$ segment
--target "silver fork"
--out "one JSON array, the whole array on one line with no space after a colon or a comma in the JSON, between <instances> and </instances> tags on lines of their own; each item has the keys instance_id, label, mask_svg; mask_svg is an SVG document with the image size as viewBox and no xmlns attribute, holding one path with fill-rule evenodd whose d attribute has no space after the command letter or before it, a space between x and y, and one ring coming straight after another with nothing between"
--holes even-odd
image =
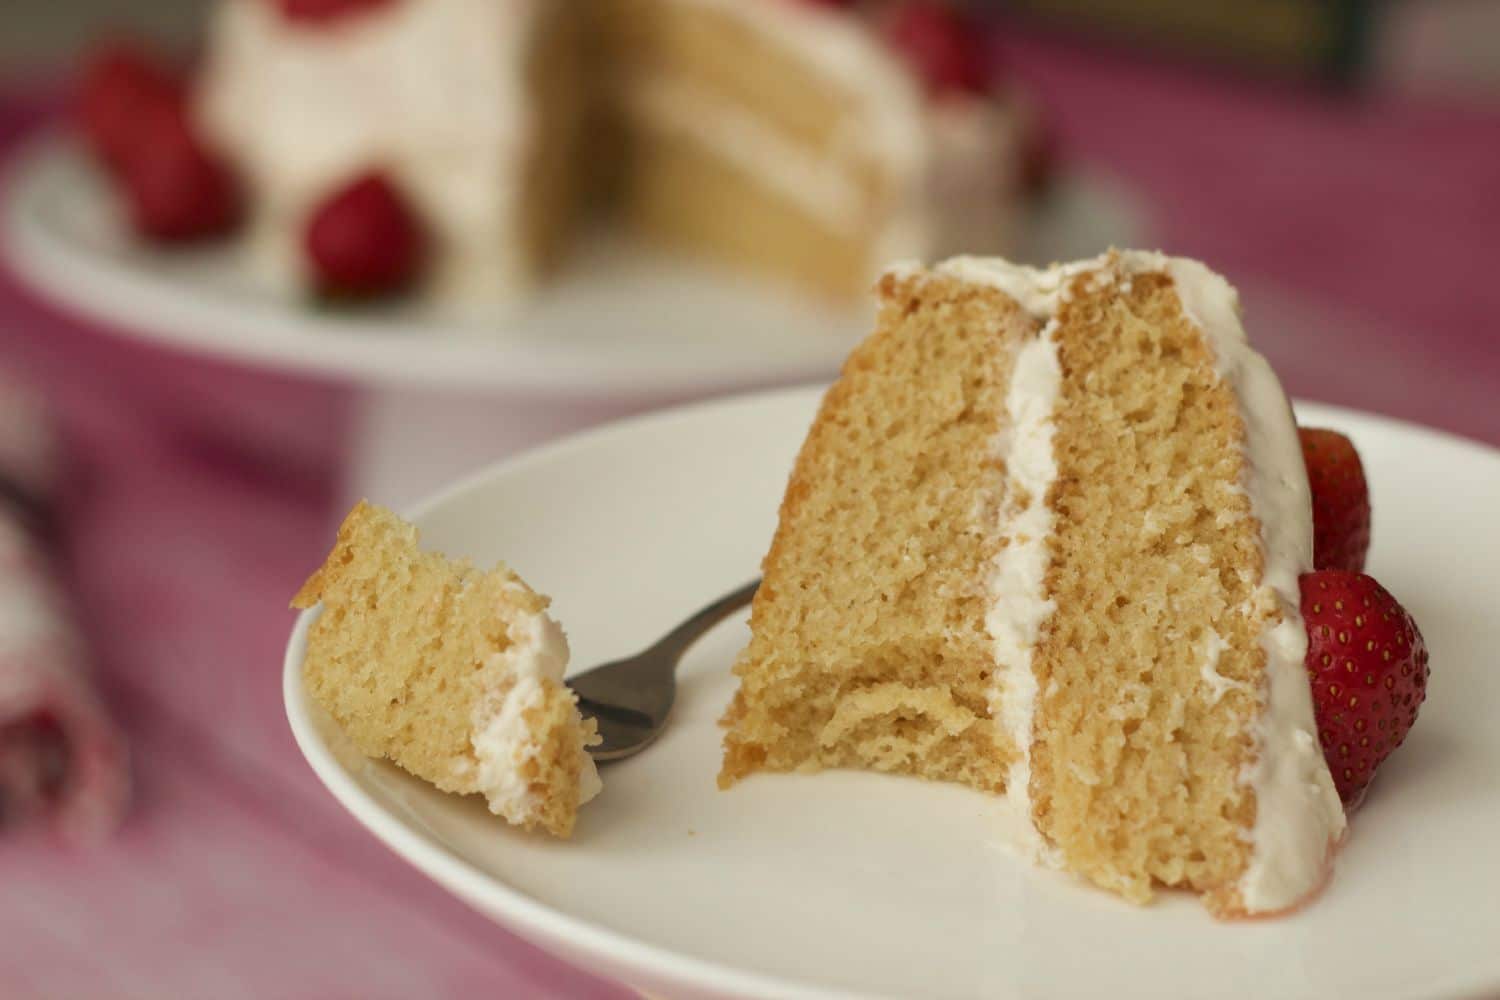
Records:
<instances>
[{"instance_id":1,"label":"silver fork","mask_svg":"<svg viewBox=\"0 0 1500 1000\"><path fill-rule=\"evenodd\" d=\"M598 762L618 760L634 755L649 746L662 732L676 697L675 671L682 656L699 638L728 615L749 603L761 582L756 580L714 601L683 622L649 648L633 656L597 666L565 681L577 694L582 715L596 718L602 742L589 751Z\"/></svg>"}]
</instances>

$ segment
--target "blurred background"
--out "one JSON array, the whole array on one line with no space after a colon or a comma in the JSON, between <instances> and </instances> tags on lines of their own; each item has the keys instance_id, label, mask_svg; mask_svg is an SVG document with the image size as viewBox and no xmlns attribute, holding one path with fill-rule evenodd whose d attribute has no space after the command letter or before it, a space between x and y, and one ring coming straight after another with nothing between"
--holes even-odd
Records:
<instances>
[{"instance_id":1,"label":"blurred background","mask_svg":"<svg viewBox=\"0 0 1500 1000\"><path fill-rule=\"evenodd\" d=\"M1016 0L973 5L1029 26L1054 25L1071 34L1114 39L1133 47L1171 51L1207 64L1230 60L1269 74L1351 80L1408 93L1494 95L1500 86L1500 71L1492 46L1500 21L1495 4L1481 0L1328 0L1254 0L1217 7L1170 0L1102 0ZM0 56L9 72L53 76L103 29L127 27L134 33L180 48L193 45L206 8L203 0L157 0L127 4L113 0L14 0L8 6Z\"/></svg>"},{"instance_id":2,"label":"blurred background","mask_svg":"<svg viewBox=\"0 0 1500 1000\"><path fill-rule=\"evenodd\" d=\"M626 997L506 935L401 865L347 820L316 785L285 732L278 681L291 592L322 556L372 426L357 429L365 390L355 382L178 353L73 315L3 268L0 282L0 393L28 399L56 432L63 456L46 491L59 584L74 631L88 640L89 687L131 751L134 796L120 828L89 846L58 842L44 827L0 831L0 993L10 997L212 996L216 998L446 995ZM1500 48L1500 3L1495 0L1246 0L1228 5L1175 0L1017 0L978 5L993 54L1045 110L1066 170L1097 177L1129 198L1144 244L1203 259L1242 288L1250 331L1295 395L1385 413L1500 445ZM0 172L36 138L63 123L80 53L106 32L131 34L186 53L196 44L207 9L201 0L6 0L0 7ZM682 397L676 393L617 404L585 395L526 402L537 426L505 441L519 444ZM0 459L33 438L0 396ZM428 395L417 404L427 413L455 403ZM0 766L5 761L5 717L0 713Z\"/></svg>"}]
</instances>

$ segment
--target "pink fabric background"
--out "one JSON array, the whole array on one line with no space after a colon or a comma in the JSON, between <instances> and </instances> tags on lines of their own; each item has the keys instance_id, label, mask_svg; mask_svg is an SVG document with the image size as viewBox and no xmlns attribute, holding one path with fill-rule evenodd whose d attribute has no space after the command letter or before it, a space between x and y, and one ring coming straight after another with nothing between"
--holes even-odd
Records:
<instances>
[{"instance_id":1,"label":"pink fabric background","mask_svg":"<svg viewBox=\"0 0 1500 1000\"><path fill-rule=\"evenodd\" d=\"M475 915L388 854L332 804L296 753L282 715L278 682L281 652L292 619L285 602L330 541L350 389L229 368L135 346L61 316L0 275L0 364L48 389L80 460L69 513L73 591L96 650L105 689L133 741L137 804L119 838L94 852L68 851L34 839L0 843L0 992L9 997L249 997L557 996L616 998L629 994L558 963ZM1246 287L1252 326L1295 393L1407 417L1500 444L1500 280L1500 113L1368 100L1353 105L1293 92L1277 92L1035 41L1015 45L1009 61L1055 108L1075 159L1108 168L1153 201L1161 247L1206 258ZM1328 325L1317 337L1256 326L1257 302L1290 293L1321 303ZM47 99L0 91L0 152L51 112Z\"/></svg>"}]
</instances>

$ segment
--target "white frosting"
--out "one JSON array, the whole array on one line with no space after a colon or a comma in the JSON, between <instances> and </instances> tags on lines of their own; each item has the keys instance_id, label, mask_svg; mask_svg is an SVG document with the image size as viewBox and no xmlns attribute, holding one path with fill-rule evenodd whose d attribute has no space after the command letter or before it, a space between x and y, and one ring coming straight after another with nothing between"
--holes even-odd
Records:
<instances>
[{"instance_id":1,"label":"white frosting","mask_svg":"<svg viewBox=\"0 0 1500 1000\"><path fill-rule=\"evenodd\" d=\"M476 708L471 742L478 765L475 779L492 812L518 822L531 817L536 798L524 774L526 763L535 758L542 748L523 715L542 703L547 685L561 683L569 656L567 638L556 621L544 613L509 622L511 645L490 657L483 668L500 683L510 682L497 708L492 702L483 702ZM580 805L592 799L602 787L590 754L580 747ZM508 608L501 608L502 615L512 614Z\"/></svg>"},{"instance_id":2,"label":"white frosting","mask_svg":"<svg viewBox=\"0 0 1500 1000\"><path fill-rule=\"evenodd\" d=\"M995 665L988 697L992 715L1019 752L1007 775L1007 797L1017 815L1030 817L1030 751L1038 687L1032 667L1033 653L1043 626L1057 606L1046 596L1045 581L1050 562L1049 544L1054 518L1047 496L1058 474L1053 448L1054 414L1062 383L1053 322L1018 350L1006 399L1008 423L991 447L1006 469L1006 491L1000 517L1006 543L997 555L988 583L991 604L985 619ZM1033 822L1019 824L1016 846L1030 858L1051 862L1053 856ZM1024 496L1026 505L1018 508L1013 500Z\"/></svg>"},{"instance_id":3,"label":"white frosting","mask_svg":"<svg viewBox=\"0 0 1500 1000\"><path fill-rule=\"evenodd\" d=\"M1249 836L1253 855L1238 888L1248 913L1273 912L1294 906L1322 883L1331 850L1345 830L1345 815L1318 739L1305 660L1307 637L1300 609L1299 576L1313 568L1310 489L1294 416L1279 383L1266 360L1250 347L1239 318L1237 293L1222 277L1191 260L1171 259L1165 268L1175 282L1185 312L1203 331L1215 355L1216 370L1236 391L1246 429L1246 475L1242 484L1261 527L1265 565L1256 601L1280 609L1281 622L1261 637L1266 657L1265 708L1260 717L1257 756L1246 777L1257 797L1257 818Z\"/></svg>"},{"instance_id":4,"label":"white frosting","mask_svg":"<svg viewBox=\"0 0 1500 1000\"><path fill-rule=\"evenodd\" d=\"M537 0L421 0L395 3L331 24L306 25L287 20L267 0L225 0L214 23L198 110L205 127L233 158L253 191L258 213L253 241L261 266L281 281L305 278L301 239L310 208L351 178L377 166L388 171L415 204L436 251L431 274L435 293L457 299L503 296L523 288L533 279L519 249L518 218L524 171L532 146L532 111L523 75Z\"/></svg>"},{"instance_id":5,"label":"white frosting","mask_svg":"<svg viewBox=\"0 0 1500 1000\"><path fill-rule=\"evenodd\" d=\"M1322 884L1330 850L1343 834L1346 819L1316 735L1311 693L1304 663L1307 641L1300 609L1299 575L1312 569L1312 533L1310 491L1294 418L1283 390L1265 359L1250 348L1238 314L1236 291L1221 277L1195 261L1130 250L1045 269L1025 268L994 258L960 257L938 266L939 273L1000 288L1037 319L1054 317L1076 276L1099 271L1101 280L1128 280L1136 273L1164 273L1172 278L1185 315L1201 329L1212 352L1217 374L1234 389L1246 429L1244 490L1262 532L1264 571L1247 616L1269 606L1280 610L1281 622L1261 636L1266 662L1263 704L1255 734L1258 753L1242 778L1255 794L1258 816L1248 835L1253 855L1237 887L1246 913L1272 912L1292 907ZM1222 639L1214 634L1205 649L1204 678L1216 700L1232 682L1216 674ZM1034 700L1034 679L1029 693L1022 678L1006 686L1015 691L1015 720L1001 716L1008 730ZM1004 662L1008 674L1014 670L1014 650Z\"/></svg>"},{"instance_id":6,"label":"white frosting","mask_svg":"<svg viewBox=\"0 0 1500 1000\"><path fill-rule=\"evenodd\" d=\"M946 261L934 268L937 272L963 281L995 287L1014 300L1035 319L1049 320L1054 317L1063 301L1074 278L1081 274L1100 270L1106 265L1107 257L1101 256L1042 269L1018 265L997 257L959 256ZM898 265L897 273L910 269L913 265Z\"/></svg>"}]
</instances>

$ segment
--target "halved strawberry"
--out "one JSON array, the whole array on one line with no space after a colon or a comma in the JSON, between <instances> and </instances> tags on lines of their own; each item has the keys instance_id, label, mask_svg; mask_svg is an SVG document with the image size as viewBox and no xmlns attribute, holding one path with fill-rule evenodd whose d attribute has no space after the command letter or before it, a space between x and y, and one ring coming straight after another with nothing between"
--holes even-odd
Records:
<instances>
[{"instance_id":1,"label":"halved strawberry","mask_svg":"<svg viewBox=\"0 0 1500 1000\"><path fill-rule=\"evenodd\" d=\"M1338 432L1324 429L1298 428L1312 492L1314 531L1314 564L1317 569L1339 569L1358 572L1364 569L1371 536L1371 511L1367 484L1359 455L1349 438Z\"/></svg>"},{"instance_id":2,"label":"halved strawberry","mask_svg":"<svg viewBox=\"0 0 1500 1000\"><path fill-rule=\"evenodd\" d=\"M1319 737L1337 789L1346 806L1358 803L1379 765L1404 741L1426 696L1429 655L1422 636L1411 616L1377 581L1362 573L1327 569L1300 577L1301 608L1310 641L1305 661L1310 680Z\"/></svg>"}]
</instances>

